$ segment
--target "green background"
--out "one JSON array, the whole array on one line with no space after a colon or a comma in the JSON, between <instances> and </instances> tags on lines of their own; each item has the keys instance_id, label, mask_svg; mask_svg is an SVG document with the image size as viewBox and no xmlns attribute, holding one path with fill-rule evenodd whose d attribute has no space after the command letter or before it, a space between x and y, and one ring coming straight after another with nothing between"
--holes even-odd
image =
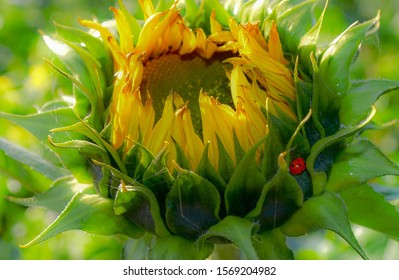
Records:
<instances>
[{"instance_id":1,"label":"green background","mask_svg":"<svg viewBox=\"0 0 399 280\"><path fill-rule=\"evenodd\" d=\"M0 111L21 114L35 113L36 109L48 101L71 91L71 84L46 63L43 58L51 56L40 35L39 30L50 35L54 31L53 22L78 27L78 18L87 19L96 18L101 21L113 18L108 8L115 5L115 1L59 0L0 0ZM56 214L40 208L26 208L7 201L5 196L25 197L46 190L51 182L43 176L25 166L15 163L0 152L0 259L119 259L124 239L120 237L108 237L94 236L76 231L63 233L47 241L29 248L21 249L18 245L27 243L55 219ZM379 32L365 40L360 53L353 65L352 79L379 78L399 80L399 2L392 0L377 1L369 0L348 1L342 0L331 0L324 21L321 43L330 41L355 21L362 21L372 18L381 10L381 24ZM290 247L293 248L297 259L357 259L361 258L335 233L322 231L303 237L289 239ZM386 124L384 129L367 132L367 137L391 158L395 162L399 165L399 125L391 121L399 119L399 91L379 99L377 106L377 114L373 121L380 124ZM354 225L354 232L365 251L371 259L399 259L399 243L373 231ZM34 137L4 120L0 120L0 136L36 151L46 152L46 147L42 146ZM399 181L397 177L388 176L370 183L374 185L393 186L393 191L387 196L395 205L399 206ZM132 6L134 1L124 1L127 6ZM316 9L321 10L322 4Z\"/></svg>"}]
</instances>

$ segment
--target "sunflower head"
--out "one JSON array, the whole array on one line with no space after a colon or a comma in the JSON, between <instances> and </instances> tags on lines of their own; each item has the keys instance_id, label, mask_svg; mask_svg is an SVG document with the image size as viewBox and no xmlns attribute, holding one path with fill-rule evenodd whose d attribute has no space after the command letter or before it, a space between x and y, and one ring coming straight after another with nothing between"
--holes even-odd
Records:
<instances>
[{"instance_id":1,"label":"sunflower head","mask_svg":"<svg viewBox=\"0 0 399 280\"><path fill-rule=\"evenodd\" d=\"M359 192L374 193L366 182L372 178L388 174L399 174L398 169L367 140L357 140L355 136L367 126L375 111L371 106L380 95L398 86L394 81L351 81L349 77L350 65L362 41L378 25L378 17L367 22L351 26L325 48L317 45L324 14L312 25L313 1L270 3L266 1L226 1L224 8L218 1L206 0L197 5L194 1L174 1L166 8L163 1L155 8L150 0L140 0L140 11L133 17L120 0L118 8L110 7L115 21L103 23L82 19L79 23L89 31L58 26L56 39L45 36L50 48L53 42L64 45L66 52L57 54L67 67L53 66L74 83L75 106L54 109L61 119L51 130L50 143L60 156L65 170L74 165L67 154L74 150L91 164L88 169L94 181L83 185L81 178L73 169L65 172L71 176L51 188L43 197L52 197L62 185L69 185L65 209L54 223L28 245L37 243L61 231L77 228L100 234L123 234L133 238L128 241L129 246L146 249L134 253L141 258L206 258L221 244L233 244L246 259L292 258L293 254L286 244L285 236L299 236L318 229L331 230L342 236L362 257L367 258L352 233L349 217L358 222L359 201L353 204L351 194ZM377 158L381 167L378 171L365 161L370 157ZM46 118L50 113L42 112L30 118ZM99 220L107 225L91 226L92 222ZM67 132L68 140L59 137ZM86 209L84 214L77 214L82 208Z\"/></svg>"}]
</instances>

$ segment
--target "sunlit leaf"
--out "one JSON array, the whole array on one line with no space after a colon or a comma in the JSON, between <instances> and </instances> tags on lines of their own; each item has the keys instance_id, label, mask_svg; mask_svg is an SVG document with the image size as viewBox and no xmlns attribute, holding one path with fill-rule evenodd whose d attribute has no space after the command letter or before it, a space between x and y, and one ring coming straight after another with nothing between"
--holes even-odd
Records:
<instances>
[{"instance_id":1,"label":"sunlit leaf","mask_svg":"<svg viewBox=\"0 0 399 280\"><path fill-rule=\"evenodd\" d=\"M321 229L327 229L335 232L345 239L358 253L362 258L367 259L367 257L358 243L352 231L347 214L346 206L343 202L337 195L330 192L324 192L323 194L313 197L306 201L304 203L303 207L296 212L286 223L281 226L281 229L284 234L288 236L297 236L304 235L313 231Z\"/></svg>"},{"instance_id":2,"label":"sunlit leaf","mask_svg":"<svg viewBox=\"0 0 399 280\"><path fill-rule=\"evenodd\" d=\"M340 191L349 187L360 185L365 183L370 179L386 175L399 175L399 168L392 162L375 146L370 142L366 140L362 140L348 146L337 156L330 172L326 188L332 191Z\"/></svg>"},{"instance_id":3,"label":"sunlit leaf","mask_svg":"<svg viewBox=\"0 0 399 280\"><path fill-rule=\"evenodd\" d=\"M353 83L346 96L345 95L341 102L340 115L339 113L341 123L346 126L353 125L359 122L367 116L371 109L371 107L377 100L380 96L387 93L399 88L399 82L395 81L383 80L367 80L363 81L358 81Z\"/></svg>"},{"instance_id":4,"label":"sunlit leaf","mask_svg":"<svg viewBox=\"0 0 399 280\"><path fill-rule=\"evenodd\" d=\"M53 163L42 157L42 155L37 154L27 149L17 145L3 138L0 138L0 149L4 151L6 155L20 162L21 163L26 165L52 180L55 180L62 177L66 176L70 174L68 170L55 166Z\"/></svg>"},{"instance_id":5,"label":"sunlit leaf","mask_svg":"<svg viewBox=\"0 0 399 280\"><path fill-rule=\"evenodd\" d=\"M7 198L11 201L18 204L29 207L43 207L47 209L53 210L57 212L61 212L70 201L76 193L93 194L94 190L91 185L78 183L73 177L69 176L54 181L50 188L45 192L32 197L25 198L9 197Z\"/></svg>"},{"instance_id":6,"label":"sunlit leaf","mask_svg":"<svg viewBox=\"0 0 399 280\"><path fill-rule=\"evenodd\" d=\"M292 250L288 247L286 243L286 239L285 235L281 233L280 229L276 229L268 231L256 234L252 242L257 253L260 259L269 260L289 260L294 259L294 255Z\"/></svg>"},{"instance_id":7,"label":"sunlit leaf","mask_svg":"<svg viewBox=\"0 0 399 280\"><path fill-rule=\"evenodd\" d=\"M348 215L350 220L355 223L384 233L398 240L399 240L399 213L395 206L391 204L384 199L384 196L376 192L368 185L361 185L347 188L338 194L342 197L348 210Z\"/></svg>"},{"instance_id":8,"label":"sunlit leaf","mask_svg":"<svg viewBox=\"0 0 399 280\"><path fill-rule=\"evenodd\" d=\"M22 247L28 247L41 242L58 234L66 231L75 230L81 230L92 234L107 235L120 234L135 238L142 236L143 231L136 226L125 217L115 215L113 205L113 200L104 198L97 195L86 195L79 193L77 193L53 223L49 225L46 229L31 241Z\"/></svg>"}]
</instances>

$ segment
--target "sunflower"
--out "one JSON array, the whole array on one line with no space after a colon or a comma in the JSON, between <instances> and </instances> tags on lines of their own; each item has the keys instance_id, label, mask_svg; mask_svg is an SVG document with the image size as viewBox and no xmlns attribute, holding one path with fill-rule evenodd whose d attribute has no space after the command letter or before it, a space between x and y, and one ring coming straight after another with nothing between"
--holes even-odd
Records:
<instances>
[{"instance_id":1,"label":"sunflower","mask_svg":"<svg viewBox=\"0 0 399 280\"><path fill-rule=\"evenodd\" d=\"M395 81L350 81L350 65L363 39L377 29L379 17L350 27L326 47L319 47L317 43L326 7L314 26L312 17L313 1L297 2L240 1L221 4L217 1L205 0L198 5L195 1L160 1L156 8L150 0L139 0L140 9L133 16L120 0L118 8L110 7L115 21L101 23L91 20L80 20L80 24L89 31L58 25L55 40L44 34L45 40L65 65L60 67L57 61L48 63L74 83L74 106L46 106L52 108L24 118L3 114L7 118L25 127L42 140L48 140L59 161L49 165L58 175L49 191L30 199L11 199L20 204L55 207L50 201L61 193L65 208L51 226L25 246L31 246L65 230L79 229L98 234L122 234L129 237L125 247L125 257L152 259L197 259L217 257L221 248L235 248L238 257L253 259L293 258L293 253L286 243L286 236L299 236L318 229L328 229L342 236L363 258L368 258L352 233L350 221L390 234L380 221L379 215L369 215L366 220L361 213L364 206L373 205L397 222L399 217L396 210L388 209L377 193L366 184L369 179L389 174L399 175L399 169L367 140L356 137L370 122L375 112L373 104L379 96L398 87ZM32 126L55 115L58 121L47 129ZM58 53L52 47L56 43L64 48ZM86 176L82 176L76 166L84 167ZM379 164L378 169L370 162L371 158ZM362 196L362 201L352 198Z\"/></svg>"},{"instance_id":2,"label":"sunflower","mask_svg":"<svg viewBox=\"0 0 399 280\"><path fill-rule=\"evenodd\" d=\"M213 10L210 19L210 34L207 36L201 27L193 30L186 24L175 2L171 8L162 12L156 12L150 1L139 1L146 18L135 45L128 21L129 16L119 9L111 8L114 13L119 37L119 43L109 30L97 23L90 21L81 21L82 25L99 31L103 40L111 51L116 71L110 111L109 122L111 129L111 142L116 149L123 147L123 158L135 143L139 142L156 156L167 144L168 166L172 170L172 162L177 162L176 147L182 151L187 159L191 170L195 170L200 162L204 149L204 145L209 145L208 156L213 167L217 170L219 163L218 140L236 165L234 134L241 148L246 151L266 136L267 120L265 112L276 113L276 107L293 120L297 119L291 106L295 103L295 91L292 71L285 66L289 63L284 57L276 25L271 26L269 42L264 38L259 28L259 23L249 23L241 26L231 17L228 28L224 29L216 19L216 14Z\"/></svg>"}]
</instances>

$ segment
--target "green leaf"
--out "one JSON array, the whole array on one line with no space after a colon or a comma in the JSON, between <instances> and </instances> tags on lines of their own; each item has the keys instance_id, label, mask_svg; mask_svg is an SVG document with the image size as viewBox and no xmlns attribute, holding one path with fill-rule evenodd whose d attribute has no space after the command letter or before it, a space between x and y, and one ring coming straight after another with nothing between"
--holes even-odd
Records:
<instances>
[{"instance_id":1,"label":"green leaf","mask_svg":"<svg viewBox=\"0 0 399 280\"><path fill-rule=\"evenodd\" d=\"M115 214L125 216L134 223L148 231L156 234L160 236L166 237L170 235L162 219L158 203L153 193L144 187L137 185L130 186L123 186L119 188L115 199L114 206Z\"/></svg>"},{"instance_id":2,"label":"green leaf","mask_svg":"<svg viewBox=\"0 0 399 280\"><path fill-rule=\"evenodd\" d=\"M8 200L17 204L29 207L43 207L57 212L61 212L69 202L76 193L93 194L94 190L91 185L78 183L72 176L68 176L55 180L49 189L45 192L37 195L33 197L26 198L8 197Z\"/></svg>"},{"instance_id":3,"label":"green leaf","mask_svg":"<svg viewBox=\"0 0 399 280\"><path fill-rule=\"evenodd\" d=\"M179 170L180 173L176 179L172 188L166 197L166 217L167 225L173 233L192 239L197 238L200 234L219 221L219 213L221 200L218 190L211 183L192 172L183 170Z\"/></svg>"},{"instance_id":4,"label":"green leaf","mask_svg":"<svg viewBox=\"0 0 399 280\"><path fill-rule=\"evenodd\" d=\"M377 17L364 23L352 25L334 40L323 54L321 58L319 67L320 71L320 89L322 98L319 105L321 114L326 118L330 112L338 111L340 104L339 100L346 95L349 85L349 72L351 63L361 43L369 30L379 22L379 14Z\"/></svg>"},{"instance_id":5,"label":"green leaf","mask_svg":"<svg viewBox=\"0 0 399 280\"><path fill-rule=\"evenodd\" d=\"M43 175L52 180L55 180L62 177L69 175L68 170L58 167L41 156L41 155L34 153L3 138L0 138L0 150L4 151L6 155L16 160L21 163L26 165Z\"/></svg>"},{"instance_id":6,"label":"green leaf","mask_svg":"<svg viewBox=\"0 0 399 280\"><path fill-rule=\"evenodd\" d=\"M255 235L252 242L255 249L260 259L265 260L290 260L295 259L292 250L288 247L286 243L286 239L285 235L281 233L280 229L273 229L275 230L266 231Z\"/></svg>"},{"instance_id":7,"label":"green leaf","mask_svg":"<svg viewBox=\"0 0 399 280\"><path fill-rule=\"evenodd\" d=\"M399 88L399 81L379 80L366 80L364 81L358 81L353 83L347 94L342 98L341 105L340 113L339 115L341 123L346 126L354 125L364 119L370 111L371 107L377 100L381 95L388 93Z\"/></svg>"},{"instance_id":8,"label":"green leaf","mask_svg":"<svg viewBox=\"0 0 399 280\"><path fill-rule=\"evenodd\" d=\"M217 241L220 240L227 240L235 244L239 248L240 248L248 259L255 260L259 259L253 244L252 241L252 235L256 232L257 228L256 224L252 223L245 219L235 216L227 216L222 220L218 223L210 228L207 232L200 237L197 242L200 248L204 246L208 240L212 241L213 240Z\"/></svg>"},{"instance_id":9,"label":"green leaf","mask_svg":"<svg viewBox=\"0 0 399 280\"><path fill-rule=\"evenodd\" d=\"M30 169L31 168L14 159L7 156L4 151L0 150L0 173L3 178L12 178L17 181L28 191L34 193L41 193L47 190L52 182L53 181L39 173L35 171ZM3 190L6 190L5 186Z\"/></svg>"},{"instance_id":10,"label":"green leaf","mask_svg":"<svg viewBox=\"0 0 399 280\"><path fill-rule=\"evenodd\" d=\"M149 246L146 241L146 233L143 237L136 239L128 239L124 244L122 250L122 256L121 256L123 260L146 260L148 257Z\"/></svg>"},{"instance_id":11,"label":"green leaf","mask_svg":"<svg viewBox=\"0 0 399 280\"><path fill-rule=\"evenodd\" d=\"M207 243L203 246L199 248L194 240L192 241L179 236L173 235L167 238L163 238L154 236L147 242L150 244L147 259L152 260L201 260L205 259L212 253L213 247L211 244Z\"/></svg>"},{"instance_id":12,"label":"green leaf","mask_svg":"<svg viewBox=\"0 0 399 280\"><path fill-rule=\"evenodd\" d=\"M397 240L399 240L399 213L395 207L384 199L384 196L376 192L368 185L361 185L357 186L351 187L340 192L339 194L344 201L348 211L348 215L350 220L355 223L384 233Z\"/></svg>"},{"instance_id":13,"label":"green leaf","mask_svg":"<svg viewBox=\"0 0 399 280\"><path fill-rule=\"evenodd\" d=\"M199 249L194 241L191 241L178 236L172 236L165 238L158 237L148 233L147 232L144 236L138 239L129 239L125 244L123 248L123 259L132 260L202 260L207 258L211 253L213 249L212 245L208 243L203 248Z\"/></svg>"},{"instance_id":14,"label":"green leaf","mask_svg":"<svg viewBox=\"0 0 399 280\"><path fill-rule=\"evenodd\" d=\"M332 191L337 192L350 187L364 184L370 179L386 175L395 175L399 176L399 168L392 162L375 146L367 140L362 140L348 146L336 157L330 173L326 188Z\"/></svg>"},{"instance_id":15,"label":"green leaf","mask_svg":"<svg viewBox=\"0 0 399 280\"><path fill-rule=\"evenodd\" d=\"M358 243L352 231L347 214L346 207L342 200L335 194L326 191L322 194L305 201L303 207L296 212L286 223L281 226L281 231L288 236L300 236L316 230L323 229L334 231L347 241L358 253L363 259L367 259L367 257Z\"/></svg>"},{"instance_id":16,"label":"green leaf","mask_svg":"<svg viewBox=\"0 0 399 280\"><path fill-rule=\"evenodd\" d=\"M115 215L113 207L113 200L104 198L97 195L86 195L79 193L77 193L53 223L49 225L46 229L31 241L23 246L25 248L36 244L46 240L60 233L71 230L81 230L92 234L107 235L122 234L134 238L139 238L144 232L123 216L119 216Z\"/></svg>"},{"instance_id":17,"label":"green leaf","mask_svg":"<svg viewBox=\"0 0 399 280\"><path fill-rule=\"evenodd\" d=\"M226 208L228 213L231 215L244 216L251 210L258 200L263 187L266 183L266 180L260 171L255 159L256 153L259 147L264 141L264 139L253 146L247 153L238 165L227 186L225 193Z\"/></svg>"},{"instance_id":18,"label":"green leaf","mask_svg":"<svg viewBox=\"0 0 399 280\"><path fill-rule=\"evenodd\" d=\"M57 109L48 111L35 114L27 115L17 115L0 112L0 117L8 120L22 127L28 131L36 137L43 142L47 142L48 136L51 132L52 129L72 125L81 121L76 115L71 108L59 108ZM60 133L53 136L56 141L63 141L70 140L72 136L76 140L75 135L71 135L66 133Z\"/></svg>"}]
</instances>

